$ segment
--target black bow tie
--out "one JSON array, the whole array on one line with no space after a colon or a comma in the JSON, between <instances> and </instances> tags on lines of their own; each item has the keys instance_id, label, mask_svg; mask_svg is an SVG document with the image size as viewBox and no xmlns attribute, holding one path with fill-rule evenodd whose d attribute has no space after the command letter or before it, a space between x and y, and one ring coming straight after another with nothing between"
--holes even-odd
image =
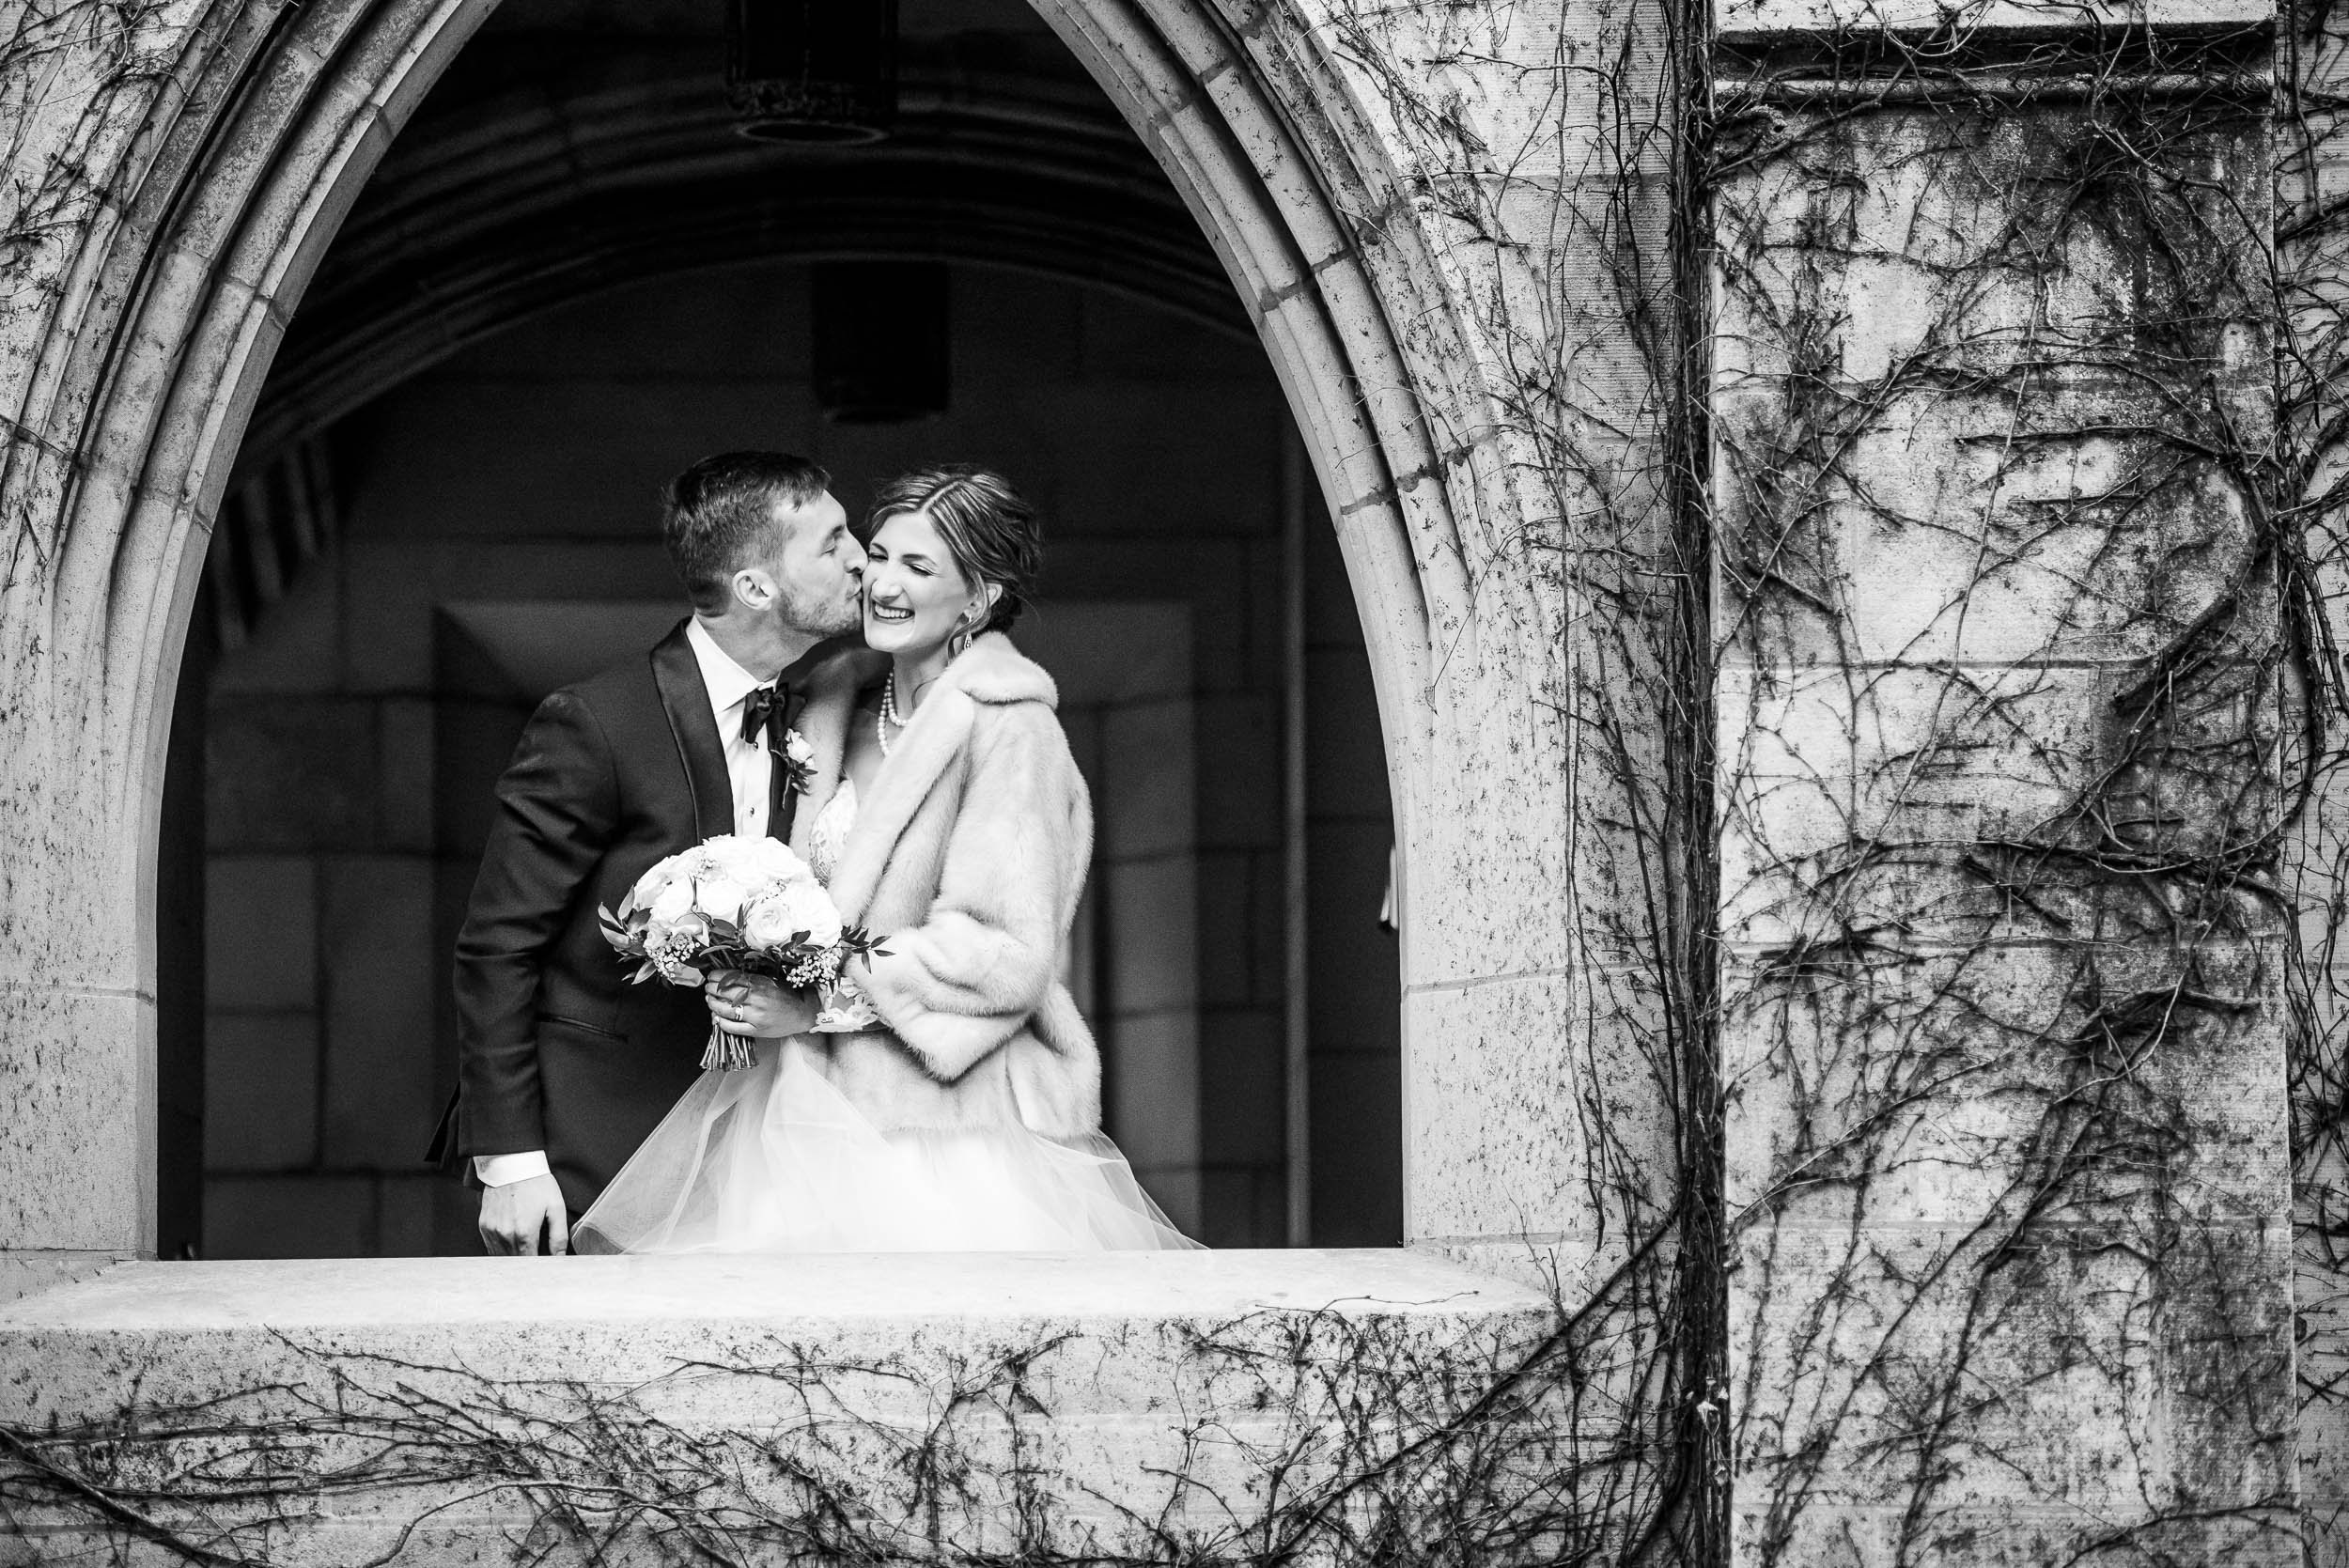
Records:
<instances>
[{"instance_id":1,"label":"black bow tie","mask_svg":"<svg viewBox=\"0 0 2349 1568\"><path fill-rule=\"evenodd\" d=\"M764 729L770 750L780 750L785 737L795 722L800 694L788 688L760 687L749 691L744 700L742 737L746 743L757 743Z\"/></svg>"}]
</instances>

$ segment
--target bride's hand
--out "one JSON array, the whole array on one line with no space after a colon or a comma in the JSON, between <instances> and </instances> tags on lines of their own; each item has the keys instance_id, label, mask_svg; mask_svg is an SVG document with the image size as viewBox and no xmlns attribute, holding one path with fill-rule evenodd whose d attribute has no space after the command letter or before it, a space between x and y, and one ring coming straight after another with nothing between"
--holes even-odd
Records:
<instances>
[{"instance_id":1,"label":"bride's hand","mask_svg":"<svg viewBox=\"0 0 2349 1568\"><path fill-rule=\"evenodd\" d=\"M779 1037L809 1032L818 1010L812 996L786 990L770 978L724 969L711 971L705 984L705 999L716 1027L732 1034L760 1037Z\"/></svg>"}]
</instances>

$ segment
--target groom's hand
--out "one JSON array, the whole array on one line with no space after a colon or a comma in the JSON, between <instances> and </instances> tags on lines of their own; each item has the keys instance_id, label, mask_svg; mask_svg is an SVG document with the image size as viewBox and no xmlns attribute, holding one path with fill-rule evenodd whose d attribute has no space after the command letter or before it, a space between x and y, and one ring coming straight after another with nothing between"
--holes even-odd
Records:
<instances>
[{"instance_id":1,"label":"groom's hand","mask_svg":"<svg viewBox=\"0 0 2349 1568\"><path fill-rule=\"evenodd\" d=\"M559 1185L552 1174L530 1177L504 1186L484 1188L478 1231L487 1250L493 1255L536 1255L543 1234L549 1254L562 1254L568 1250L568 1211Z\"/></svg>"}]
</instances>

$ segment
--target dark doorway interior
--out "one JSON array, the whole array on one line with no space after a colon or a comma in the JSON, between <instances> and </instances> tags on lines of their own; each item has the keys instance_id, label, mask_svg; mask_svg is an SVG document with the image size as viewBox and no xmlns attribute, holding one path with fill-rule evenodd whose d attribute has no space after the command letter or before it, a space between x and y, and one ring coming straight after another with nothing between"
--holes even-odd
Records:
<instances>
[{"instance_id":1,"label":"dark doorway interior","mask_svg":"<svg viewBox=\"0 0 2349 1568\"><path fill-rule=\"evenodd\" d=\"M1377 924L1392 822L1366 652L1330 522L1307 504L1281 392L1231 298L1196 287L1215 265L1160 179L1052 37L1019 5L906 5L909 125L868 169L727 139L712 71L721 7L677 8L664 32L625 8L509 0L406 132L328 258L262 404L217 541L203 635L226 645L198 661L177 751L165 856L186 862L164 957L183 1029L164 1048L164 1188L204 1198L176 1221L207 1256L473 1251L470 1203L417 1158L454 1067L445 957L478 853L490 786L537 698L657 634L680 610L651 529L658 484L693 457L730 445L782 445L824 461L853 511L879 479L916 461L956 458L1002 467L1041 504L1051 538L1046 600L1021 641L1064 684L1066 719L1100 815L1100 853L1070 965L1109 1067L1109 1126L1170 1213L1214 1246L1393 1244L1401 1236L1395 939ZM839 270L880 260L936 278L935 376L845 405L837 387ZM653 194L572 163L551 173L515 131L506 158L454 179L490 127L550 115L584 127L637 123L630 159L678 163ZM1065 166L1043 181L987 130L987 97L1055 103L1126 161L1089 188ZM832 205L833 248L801 210L788 235L738 223L744 189L798 176L801 189L895 191L889 199ZM549 205L535 225L505 225L472 187L493 178ZM546 275L548 213L581 251L568 280ZM1303 1072L1307 1171L1291 1170L1290 1084ZM679 244L676 215L704 210L708 245ZM1113 195L1160 226L1084 214ZM656 195L669 221L629 254ZM720 166L696 205L683 189L708 161ZM1141 287L1147 268L1192 282Z\"/></svg>"}]
</instances>

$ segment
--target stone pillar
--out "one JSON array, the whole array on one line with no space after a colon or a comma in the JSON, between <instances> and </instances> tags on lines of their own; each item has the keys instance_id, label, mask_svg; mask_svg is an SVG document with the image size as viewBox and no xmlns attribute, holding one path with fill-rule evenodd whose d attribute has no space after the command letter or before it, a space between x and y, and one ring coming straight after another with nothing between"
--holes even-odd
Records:
<instances>
[{"instance_id":1,"label":"stone pillar","mask_svg":"<svg viewBox=\"0 0 2349 1568\"><path fill-rule=\"evenodd\" d=\"M155 867L169 710L207 536L253 396L317 256L383 147L492 0L399 0L311 8L225 0L178 0L148 8L19 8L0 23L0 110L12 125L7 305L0 307L0 516L8 559L0 592L0 1296L153 1248L155 1232Z\"/></svg>"},{"instance_id":2,"label":"stone pillar","mask_svg":"<svg viewBox=\"0 0 2349 1568\"><path fill-rule=\"evenodd\" d=\"M1713 396L1722 667L1719 686L1735 1560L1739 1563L2295 1561L2282 912L2265 892L2276 856L2281 688L2275 546L2258 469L2273 431L2266 15L2170 13L2123 33L2077 30L2081 12L2001 8L2005 32L1894 36L1873 7L1731 5L1717 46L1719 325Z\"/></svg>"}]
</instances>

